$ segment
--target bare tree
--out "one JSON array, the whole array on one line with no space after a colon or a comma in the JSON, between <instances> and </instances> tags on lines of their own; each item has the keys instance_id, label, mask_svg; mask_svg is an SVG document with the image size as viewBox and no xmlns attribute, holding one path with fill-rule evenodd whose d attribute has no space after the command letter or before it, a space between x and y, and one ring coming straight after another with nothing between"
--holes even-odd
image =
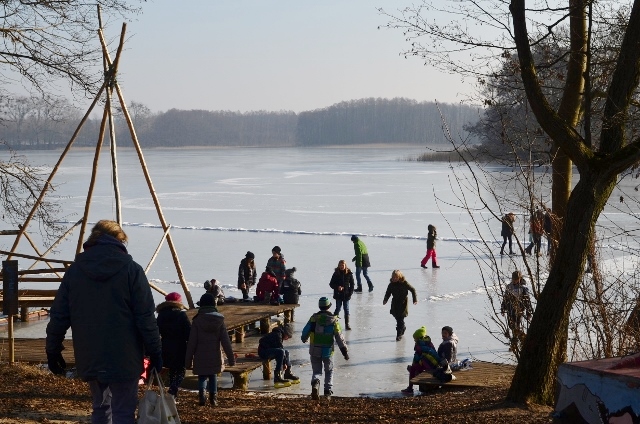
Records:
<instances>
[{"instance_id":1,"label":"bare tree","mask_svg":"<svg viewBox=\"0 0 640 424\"><path fill-rule=\"evenodd\" d=\"M409 37L425 36L432 44L425 43L425 48L413 44L413 53L429 57L443 56L440 63L465 71L452 54L451 42L458 51L480 47L486 56L495 60L487 48L515 49L518 59L518 67L530 108L540 126L553 142L553 210L562 225L554 232L559 244L546 281L539 295L536 309L524 342L508 398L518 402L553 403L557 368L566 359L570 316L584 272L587 256L594 240L596 222L615 187L621 173L640 162L640 138L629 138L632 110L637 107L638 83L640 72L640 0L633 0L630 14L619 14L623 23L620 38L611 38L611 72L603 82L601 127L594 129L587 123L581 132L577 126L582 113L588 123L594 112L591 96L591 47L596 44L592 38L604 32L594 31L601 23L613 18L624 7L605 2L595 5L583 0L569 0L566 4L558 5L543 2L527 7L524 0L506 2L476 1L456 2L457 7L449 10L456 16L474 19L477 24L503 31L497 42L485 42L466 30L461 21L447 25L416 18L424 9L414 8L394 20L390 26L402 27ZM568 61L563 76L564 84L557 109L553 107L543 90L532 49L543 37L553 37L556 29L566 20L569 28L569 48L565 51ZM572 188L571 181L572 163L577 167L581 180ZM483 66L477 66L464 72L479 75Z\"/></svg>"},{"instance_id":2,"label":"bare tree","mask_svg":"<svg viewBox=\"0 0 640 424\"><path fill-rule=\"evenodd\" d=\"M27 97L10 98L9 91L20 82L26 91L39 93L43 101L50 102L53 98L47 94L56 89L59 82L69 83L73 93L91 93L101 85L103 77L101 48L96 32L98 28L98 5L106 19L137 13L141 10L125 0L98 0L89 3L76 0L60 1L35 0L31 1L7 0L0 7L0 98L4 99L1 113L11 117L21 140L22 125L34 106ZM37 168L29 165L25 157L11 153L9 157L0 159L0 181L3 189L0 193L0 201L4 209L3 219L15 225L19 223L24 210L29 210L34 192L40 192L42 180ZM55 204L44 201L36 215L45 234L50 234L58 229L52 217L56 211Z\"/></svg>"}]
</instances>

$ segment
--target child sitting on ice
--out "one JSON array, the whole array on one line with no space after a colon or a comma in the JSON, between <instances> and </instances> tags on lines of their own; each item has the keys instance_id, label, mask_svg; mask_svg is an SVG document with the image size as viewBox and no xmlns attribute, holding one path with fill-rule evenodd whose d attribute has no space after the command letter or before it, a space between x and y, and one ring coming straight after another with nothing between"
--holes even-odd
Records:
<instances>
[{"instance_id":1,"label":"child sitting on ice","mask_svg":"<svg viewBox=\"0 0 640 424\"><path fill-rule=\"evenodd\" d=\"M413 379L417 375L424 371L432 371L436 369L441 361L441 360L430 338L427 334L426 326L423 326L413 333L413 337L415 342L414 351L415 351L412 364L407 367L409 374L409 380ZM404 394L413 394L413 385L410 381L408 387L400 391Z\"/></svg>"}]
</instances>

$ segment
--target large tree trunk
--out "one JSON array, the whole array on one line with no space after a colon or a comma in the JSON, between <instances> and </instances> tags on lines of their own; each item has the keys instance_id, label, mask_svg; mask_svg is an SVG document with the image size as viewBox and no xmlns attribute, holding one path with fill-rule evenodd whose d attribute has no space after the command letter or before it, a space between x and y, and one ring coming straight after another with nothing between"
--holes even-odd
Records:
<instances>
[{"instance_id":1,"label":"large tree trunk","mask_svg":"<svg viewBox=\"0 0 640 424\"><path fill-rule=\"evenodd\" d=\"M549 278L538 299L537 306L526 337L508 396L510 401L549 404L554 403L555 381L558 368L565 356L566 348L566 331L570 314L584 270L587 254L587 248L594 235L595 224L614 187L616 178L610 175L602 176L593 174L581 179L572 192L567 208L568 219L563 228L555 261L550 271Z\"/></svg>"}]
</instances>

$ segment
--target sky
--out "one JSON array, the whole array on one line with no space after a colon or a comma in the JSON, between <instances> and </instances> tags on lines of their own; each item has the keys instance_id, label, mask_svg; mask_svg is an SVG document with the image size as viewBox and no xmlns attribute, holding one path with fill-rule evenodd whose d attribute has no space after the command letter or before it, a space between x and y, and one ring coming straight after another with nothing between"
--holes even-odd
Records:
<instances>
[{"instance_id":1,"label":"sky","mask_svg":"<svg viewBox=\"0 0 640 424\"><path fill-rule=\"evenodd\" d=\"M125 49L120 63L118 80L122 86L127 103L137 100L157 112L173 108L242 111L266 110L271 111L290 110L296 112L323 108L342 101L372 97L390 98L405 97L420 101L459 102L475 89L472 85L464 83L459 76L445 74L425 66L418 58L405 59L400 53L409 46L399 30L377 29L389 20L377 11L378 6L391 13L414 0L186 0L180 1L154 0L143 4L143 13L128 22ZM120 23L114 20L106 30L114 38L119 35Z\"/></svg>"}]
</instances>

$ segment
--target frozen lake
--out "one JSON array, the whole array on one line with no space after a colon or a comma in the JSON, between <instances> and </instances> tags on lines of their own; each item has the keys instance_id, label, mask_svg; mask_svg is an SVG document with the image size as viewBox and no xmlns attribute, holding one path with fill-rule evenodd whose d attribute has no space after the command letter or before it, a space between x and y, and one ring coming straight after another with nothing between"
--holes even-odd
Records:
<instances>
[{"instance_id":1,"label":"frozen lake","mask_svg":"<svg viewBox=\"0 0 640 424\"><path fill-rule=\"evenodd\" d=\"M421 163L403 160L425 151L422 147L409 148L239 149L192 149L144 151L147 163L178 253L195 302L204 291L202 282L213 277L222 282L227 296L242 296L235 286L238 265L247 250L255 253L258 272L263 270L274 244L280 246L289 267L297 267L296 277L302 282L301 307L296 310L295 337L286 343L302 384L279 390L284 393L309 393L311 372L306 344L300 343L300 333L309 316L316 311L319 297L332 295L328 282L339 260L354 257L350 234L359 234L368 247L372 265L369 272L375 286L373 293L355 294L351 301L352 331L345 332L351 358L347 363L338 352L335 357L334 392L336 396L396 396L407 384L406 366L413 356L412 332L424 324L437 347L441 326L450 325L459 337L458 357L505 362L510 358L507 348L473 320L488 321L488 303L476 260L467 249L479 240L466 210L460 208L450 185L451 172L448 163ZM125 229L129 236L129 252L145 268L163 233L134 151L124 149L118 154ZM91 168L93 151L70 152L53 183L59 184L55 193L63 204L65 222L74 223L82 215ZM400 269L417 291L419 303L408 308L407 335L401 342L395 342L395 321L381 301L393 269ZM115 204L108 174L108 152L103 153L99 178L89 220L115 219ZM148 274L149 279L166 291L182 291L166 244ZM437 249L440 269L421 269L428 224L437 226L439 238ZM28 152L32 163L51 166L59 158L59 152ZM43 337L46 321L19 328L19 337ZM77 240L77 231L52 257L71 260ZM256 370L250 386L254 389L269 389ZM509 273L519 265L519 258L505 259L501 266ZM0 239L2 250L11 247L10 236ZM22 241L19 252L33 254L29 246ZM499 236L499 223L494 224L494 236ZM522 233L523 220L515 223Z\"/></svg>"}]
</instances>

